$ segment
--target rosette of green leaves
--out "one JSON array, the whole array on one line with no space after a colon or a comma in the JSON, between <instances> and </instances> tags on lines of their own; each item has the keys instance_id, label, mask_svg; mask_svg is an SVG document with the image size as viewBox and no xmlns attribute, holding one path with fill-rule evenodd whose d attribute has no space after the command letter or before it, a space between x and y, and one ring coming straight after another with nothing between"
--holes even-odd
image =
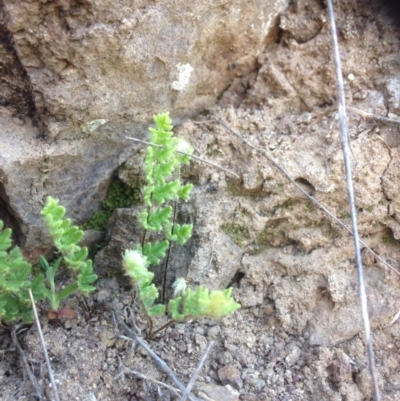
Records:
<instances>
[{"instance_id":1,"label":"rosette of green leaves","mask_svg":"<svg viewBox=\"0 0 400 401\"><path fill-rule=\"evenodd\" d=\"M31 288L35 301L44 297L43 289L44 291L43 275L36 276L34 280L30 280L31 272L31 266L24 258L19 248L15 247L9 251L11 247L11 229L7 229L3 230L3 223L0 219L0 321L9 322L20 319L29 324L33 319L31 303L27 288Z\"/></svg>"},{"instance_id":2,"label":"rosette of green leaves","mask_svg":"<svg viewBox=\"0 0 400 401\"><path fill-rule=\"evenodd\" d=\"M149 264L158 264L165 255L171 241L175 241L182 245L192 236L192 224L172 224L173 209L169 202L181 199L185 201L189 199L193 184L183 185L179 179L181 165L190 163L190 155L193 151L189 144L182 139L173 137L171 120L168 113L162 113L153 117L157 128L149 128L151 136L150 141L154 146L147 147L144 168L147 184L142 190L144 201L147 207L138 216L138 220L144 229L153 232L164 232L166 240L146 243L143 248L139 244L137 249L146 256Z\"/></svg>"}]
</instances>

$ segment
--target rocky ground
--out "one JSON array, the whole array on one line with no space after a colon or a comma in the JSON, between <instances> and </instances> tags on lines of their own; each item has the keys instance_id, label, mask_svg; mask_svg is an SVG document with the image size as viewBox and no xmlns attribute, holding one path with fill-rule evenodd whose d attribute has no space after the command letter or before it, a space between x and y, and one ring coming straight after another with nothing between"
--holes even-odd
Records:
<instances>
[{"instance_id":1,"label":"rocky ground","mask_svg":"<svg viewBox=\"0 0 400 401\"><path fill-rule=\"evenodd\" d=\"M233 286L235 298L243 308L220 321L195 321L172 326L148 343L184 384L189 381L210 340L216 342L196 382L195 393L200 399L217 401L316 400L359 401L372 399L372 388L367 367L358 295L358 287L351 236L307 198L262 154L246 145L225 126L230 127L258 148L264 151L311 195L345 223L350 225L335 102L335 80L326 10L318 1L310 0L296 3L280 19L275 42L259 55L254 71L243 77L239 74L233 85L225 92L217 105L195 119L186 121L177 130L177 135L187 138L200 156L239 175L239 179L217 168L195 162L183 172L183 177L195 184L192 200L179 208L179 218L194 222L194 237L184 249L176 248L169 269L169 278L184 274L191 285L203 284L213 288ZM373 118L370 114L397 119L400 113L400 33L395 19L381 6L355 0L337 4L337 21L348 105L356 109L349 112L350 142L361 237L390 267L362 247L380 387L385 401L400 399L400 321L397 314L400 309L400 204L397 196L400 186L400 160L398 124ZM89 298L90 312L81 298L71 298L67 305L76 309L78 317L55 324L40 316L61 400L179 400L173 391L156 384L154 380L172 385L144 350L115 328L111 312L125 313L129 324L145 331L146 323L137 308L134 296L120 270L120 253L134 238L136 208L116 210L107 234L108 244L96 255L95 266L101 276L96 292ZM0 334L0 400L35 400L31 384L23 376L15 348L5 329ZM18 336L47 399L53 399L37 331L33 325ZM231 65L240 72L243 65Z\"/></svg>"}]
</instances>

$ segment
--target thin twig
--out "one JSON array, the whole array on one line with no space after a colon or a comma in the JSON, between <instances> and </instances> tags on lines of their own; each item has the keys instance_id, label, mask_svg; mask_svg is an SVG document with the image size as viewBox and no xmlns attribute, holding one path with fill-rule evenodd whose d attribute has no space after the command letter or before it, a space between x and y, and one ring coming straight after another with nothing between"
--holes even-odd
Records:
<instances>
[{"instance_id":1,"label":"thin twig","mask_svg":"<svg viewBox=\"0 0 400 401\"><path fill-rule=\"evenodd\" d=\"M175 375L171 369L166 363L166 362L159 357L150 347L145 340L140 337L123 321L119 317L114 311L112 311L113 319L116 328L118 328L118 324L122 326L123 330L137 342L153 359L160 369L166 373L182 393L185 391L185 387ZM189 395L189 399L192 401L199 401L199 399L193 395Z\"/></svg>"},{"instance_id":2,"label":"thin twig","mask_svg":"<svg viewBox=\"0 0 400 401\"><path fill-rule=\"evenodd\" d=\"M203 366L211 350L214 345L214 341L210 341L202 357L197 366L195 371L192 376L180 400L181 401L186 401L187 398Z\"/></svg>"},{"instance_id":3,"label":"thin twig","mask_svg":"<svg viewBox=\"0 0 400 401\"><path fill-rule=\"evenodd\" d=\"M209 165L219 169L226 172L231 175L237 178L240 178L237 174L223 167L217 165L211 162L201 158L192 154L191 154L176 150L176 152L190 157L201 162ZM138 142L143 143L148 145L165 149L165 146L153 144L147 141L142 140L135 138L125 136L127 137L125 138Z\"/></svg>"},{"instance_id":4,"label":"thin twig","mask_svg":"<svg viewBox=\"0 0 400 401\"><path fill-rule=\"evenodd\" d=\"M34 314L35 321L38 331L43 351L48 369L49 378L51 383L54 394L55 399L56 401L60 401L60 400L57 389L52 370L51 365L43 335L37 312L35 303L31 289L28 289L29 294L31 301L32 307Z\"/></svg>"},{"instance_id":5,"label":"thin twig","mask_svg":"<svg viewBox=\"0 0 400 401\"><path fill-rule=\"evenodd\" d=\"M36 397L39 401L44 399L42 389L39 385L35 376L30 366L29 366L27 358L23 349L19 341L17 334L17 326L13 326L11 332L11 338L19 353L19 357L23 370L27 375L30 381L34 388Z\"/></svg>"},{"instance_id":6,"label":"thin twig","mask_svg":"<svg viewBox=\"0 0 400 401\"><path fill-rule=\"evenodd\" d=\"M358 113L360 116L378 121L385 124L394 125L400 125L400 119L395 119L387 117L379 116L353 107L347 106L346 109L350 111Z\"/></svg>"},{"instance_id":7,"label":"thin twig","mask_svg":"<svg viewBox=\"0 0 400 401\"><path fill-rule=\"evenodd\" d=\"M379 388L377 371L376 370L374 352L372 340L364 278L358 231L354 191L352 176L351 164L349 154L349 140L347 128L347 121L345 101L345 93L341 65L338 41L337 37L335 19L332 0L327 0L330 23L331 33L336 75L336 79L338 99L338 107L342 147L343 152L350 210L351 214L354 243L359 285L359 294L361 306L361 312L363 318L367 349L367 356L369 368L373 383L375 401L379 401L381 397Z\"/></svg>"},{"instance_id":8,"label":"thin twig","mask_svg":"<svg viewBox=\"0 0 400 401\"><path fill-rule=\"evenodd\" d=\"M167 279L169 268L169 264L171 257L171 251L173 246L173 242L171 241L170 241L166 254L163 275L162 286L161 303L166 305ZM173 210L172 223L171 236L172 234L173 236L176 225L177 209L177 201L173 201ZM154 333L150 332L150 337L152 337Z\"/></svg>"},{"instance_id":9,"label":"thin twig","mask_svg":"<svg viewBox=\"0 0 400 401\"><path fill-rule=\"evenodd\" d=\"M179 397L181 393L181 391L165 383L161 382L142 373L136 370L132 370L127 368L125 368L125 372L133 374L139 378L153 383L166 388L173 392Z\"/></svg>"},{"instance_id":10,"label":"thin twig","mask_svg":"<svg viewBox=\"0 0 400 401\"><path fill-rule=\"evenodd\" d=\"M177 320L172 319L168 321L167 322L167 323L158 328L152 333L152 337L150 338L153 338L158 334L174 324L177 323Z\"/></svg>"}]
</instances>

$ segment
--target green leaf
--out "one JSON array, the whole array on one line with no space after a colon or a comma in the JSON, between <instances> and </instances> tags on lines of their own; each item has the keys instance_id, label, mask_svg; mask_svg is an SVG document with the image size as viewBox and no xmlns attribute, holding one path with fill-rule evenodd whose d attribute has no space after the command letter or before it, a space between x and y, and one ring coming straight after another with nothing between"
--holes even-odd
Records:
<instances>
[{"instance_id":1,"label":"green leaf","mask_svg":"<svg viewBox=\"0 0 400 401\"><path fill-rule=\"evenodd\" d=\"M146 205L151 206L152 204L152 195L155 189L155 187L153 186L148 186L144 188L142 194L143 194L143 198Z\"/></svg>"},{"instance_id":2,"label":"green leaf","mask_svg":"<svg viewBox=\"0 0 400 401\"><path fill-rule=\"evenodd\" d=\"M171 160L173 158L175 151L173 147L167 147L165 148L154 148L153 152L154 154L154 159L159 163L164 164ZM157 142L162 142L160 141L159 141Z\"/></svg>"},{"instance_id":3,"label":"green leaf","mask_svg":"<svg viewBox=\"0 0 400 401\"><path fill-rule=\"evenodd\" d=\"M53 286L54 286L55 272L54 268L48 262L41 254L40 259L40 263L41 267L45 270L47 281Z\"/></svg>"},{"instance_id":4,"label":"green leaf","mask_svg":"<svg viewBox=\"0 0 400 401\"><path fill-rule=\"evenodd\" d=\"M169 112L164 112L166 113L160 113L154 116L153 117L155 123L160 130L171 131L173 128L172 121L170 117L169 116Z\"/></svg>"},{"instance_id":5,"label":"green leaf","mask_svg":"<svg viewBox=\"0 0 400 401\"><path fill-rule=\"evenodd\" d=\"M155 300L158 298L159 294L157 289L154 284L151 284L140 287L140 296L147 311L151 308Z\"/></svg>"},{"instance_id":6,"label":"green leaf","mask_svg":"<svg viewBox=\"0 0 400 401\"><path fill-rule=\"evenodd\" d=\"M143 250L143 254L147 257L148 262L151 264L156 265L160 263L160 259L163 259L169 246L169 241L165 240L163 241L157 241L153 243L146 243Z\"/></svg>"},{"instance_id":7,"label":"green leaf","mask_svg":"<svg viewBox=\"0 0 400 401\"><path fill-rule=\"evenodd\" d=\"M181 304L182 297L176 297L178 298L171 299L168 304L168 311L172 318L172 319L180 321L185 319L185 315L181 313L179 313L179 311Z\"/></svg>"},{"instance_id":8,"label":"green leaf","mask_svg":"<svg viewBox=\"0 0 400 401\"><path fill-rule=\"evenodd\" d=\"M161 231L163 227L162 228L163 224L164 224L168 223L171 217L172 213L173 210L171 206L170 206L163 208L159 208L156 210L150 213L148 217L148 226L150 230L155 231Z\"/></svg>"},{"instance_id":9,"label":"green leaf","mask_svg":"<svg viewBox=\"0 0 400 401\"><path fill-rule=\"evenodd\" d=\"M175 199L177 195L177 192L180 187L180 183L179 180L175 180L156 187L153 192L153 199L159 204L163 203L168 200Z\"/></svg>"},{"instance_id":10,"label":"green leaf","mask_svg":"<svg viewBox=\"0 0 400 401\"><path fill-rule=\"evenodd\" d=\"M79 272L76 283L70 284L57 294L55 292L55 274L61 262L61 257L51 266L42 256L40 261L42 266L46 272L47 279L50 286L50 290L39 282L37 284L37 292L38 296L42 295L48 297L52 304L53 309L58 309L60 301L70 295L79 288L82 293L87 294L95 289L91 284L97 280L97 276L93 272L91 260L87 260L88 252L87 248L78 245L84 233L76 226L71 225L71 220L65 217L65 208L59 205L59 201L49 197L41 213L52 237L56 246L63 256L63 260L71 269Z\"/></svg>"},{"instance_id":11,"label":"green leaf","mask_svg":"<svg viewBox=\"0 0 400 401\"><path fill-rule=\"evenodd\" d=\"M31 285L31 289L33 297L35 301L38 301L46 297L51 300L51 295L50 291L46 288L44 281L44 277L41 273L32 280Z\"/></svg>"},{"instance_id":12,"label":"green leaf","mask_svg":"<svg viewBox=\"0 0 400 401\"><path fill-rule=\"evenodd\" d=\"M16 274L20 274L23 271L25 271L25 276L26 278L29 274L31 269L31 265L27 262L25 260L19 248L17 247L16 247L11 250L9 254L7 263L9 268Z\"/></svg>"},{"instance_id":13,"label":"green leaf","mask_svg":"<svg viewBox=\"0 0 400 401\"><path fill-rule=\"evenodd\" d=\"M196 317L209 317L218 319L240 308L241 305L235 302L231 296L232 288L229 288L224 290L210 291L202 286L199 286L194 293L189 287L183 295L184 310L183 312L185 316Z\"/></svg>"},{"instance_id":14,"label":"green leaf","mask_svg":"<svg viewBox=\"0 0 400 401\"><path fill-rule=\"evenodd\" d=\"M186 201L189 200L191 191L193 187L193 185L191 184L187 184L187 185L180 187L178 191L177 192L178 197L181 199Z\"/></svg>"},{"instance_id":15,"label":"green leaf","mask_svg":"<svg viewBox=\"0 0 400 401\"><path fill-rule=\"evenodd\" d=\"M73 293L78 289L78 284L73 283L75 284L70 284L61 290L56 296L56 301L58 305L59 305L61 301L69 296Z\"/></svg>"},{"instance_id":16,"label":"green leaf","mask_svg":"<svg viewBox=\"0 0 400 401\"><path fill-rule=\"evenodd\" d=\"M176 161L177 160L173 159L163 164L158 164L154 167L153 174L154 179L159 183L165 183L165 178L171 176L175 168L176 164Z\"/></svg>"},{"instance_id":17,"label":"green leaf","mask_svg":"<svg viewBox=\"0 0 400 401\"><path fill-rule=\"evenodd\" d=\"M12 293L17 293L23 289L25 288L29 288L30 284L30 282L28 281L11 279L9 280L7 280L7 292Z\"/></svg>"},{"instance_id":18,"label":"green leaf","mask_svg":"<svg viewBox=\"0 0 400 401\"><path fill-rule=\"evenodd\" d=\"M41 212L41 214L44 218L47 224L48 221L50 226L51 225L52 225L54 221L56 221L61 220L64 216L66 211L65 208L59 205L59 200L57 200L51 197L48 197L45 205Z\"/></svg>"},{"instance_id":19,"label":"green leaf","mask_svg":"<svg viewBox=\"0 0 400 401\"><path fill-rule=\"evenodd\" d=\"M165 313L165 305L159 304L156 305L147 310L149 316L151 317L155 317L160 316Z\"/></svg>"},{"instance_id":20,"label":"green leaf","mask_svg":"<svg viewBox=\"0 0 400 401\"><path fill-rule=\"evenodd\" d=\"M31 322L34 320L32 307L30 305L29 307L25 307L21 308L21 310L18 314L18 315L22 320L25 324L33 323Z\"/></svg>"},{"instance_id":21,"label":"green leaf","mask_svg":"<svg viewBox=\"0 0 400 401\"><path fill-rule=\"evenodd\" d=\"M96 281L98 277L97 275L93 273L92 262L91 260L87 260L86 262L81 264L80 268L80 272L78 276L78 285L81 292L85 295L86 295L95 290L95 287L90 284L92 284Z\"/></svg>"},{"instance_id":22,"label":"green leaf","mask_svg":"<svg viewBox=\"0 0 400 401\"><path fill-rule=\"evenodd\" d=\"M58 257L60 258L57 258L55 262L54 261L53 266L54 272L58 272L57 271L61 263L62 259L62 257Z\"/></svg>"},{"instance_id":23,"label":"green leaf","mask_svg":"<svg viewBox=\"0 0 400 401\"><path fill-rule=\"evenodd\" d=\"M3 231L0 231L0 252L1 250L3 252L8 250L11 246L12 243L11 238L12 230L8 228ZM3 222L0 219L1 227L0 225L0 230L3 226Z\"/></svg>"},{"instance_id":24,"label":"green leaf","mask_svg":"<svg viewBox=\"0 0 400 401\"><path fill-rule=\"evenodd\" d=\"M64 261L68 264L68 266L75 270L79 269L81 263L85 261L88 255L88 251L87 247L77 247L77 251L76 252L64 257Z\"/></svg>"},{"instance_id":25,"label":"green leaf","mask_svg":"<svg viewBox=\"0 0 400 401\"><path fill-rule=\"evenodd\" d=\"M179 244L184 245L187 241L192 235L192 231L193 225L191 224L185 224L183 225L175 224L173 231L175 239Z\"/></svg>"},{"instance_id":26,"label":"green leaf","mask_svg":"<svg viewBox=\"0 0 400 401\"><path fill-rule=\"evenodd\" d=\"M62 241L65 247L73 244L78 244L81 239L82 238L84 233L75 226L71 226L66 229L65 230L62 237Z\"/></svg>"}]
</instances>

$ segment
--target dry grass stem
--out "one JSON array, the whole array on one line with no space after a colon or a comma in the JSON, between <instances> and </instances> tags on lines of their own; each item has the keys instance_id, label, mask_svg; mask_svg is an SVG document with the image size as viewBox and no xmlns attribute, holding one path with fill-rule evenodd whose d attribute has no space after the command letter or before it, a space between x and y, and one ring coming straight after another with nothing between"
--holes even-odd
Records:
<instances>
[{"instance_id":1,"label":"dry grass stem","mask_svg":"<svg viewBox=\"0 0 400 401\"><path fill-rule=\"evenodd\" d=\"M180 397L181 391L165 383L161 382L146 375L138 371L133 369L129 369L125 368L125 373L129 373L134 375L139 378L147 381L162 387L164 387L176 394L179 398Z\"/></svg>"},{"instance_id":2,"label":"dry grass stem","mask_svg":"<svg viewBox=\"0 0 400 401\"><path fill-rule=\"evenodd\" d=\"M117 313L113 311L112 313L115 326L118 331L118 325L120 325L123 329L131 338L133 340L144 349L162 371L168 375L178 389L183 393L185 392L185 387L175 375L173 371L169 367L151 348L148 343L144 340L122 320ZM198 398L192 395L189 395L189 399L192 401L200 401Z\"/></svg>"},{"instance_id":3,"label":"dry grass stem","mask_svg":"<svg viewBox=\"0 0 400 401\"><path fill-rule=\"evenodd\" d=\"M29 380L34 388L34 394L31 394L36 397L39 401L44 400L43 392L41 387L38 383L36 377L33 372L30 366L29 367L28 359L18 339L18 333L17 333L19 326L14 326L11 331L11 338L18 351L19 355L19 359L21 364L22 370L28 377Z\"/></svg>"},{"instance_id":4,"label":"dry grass stem","mask_svg":"<svg viewBox=\"0 0 400 401\"><path fill-rule=\"evenodd\" d=\"M187 398L203 366L211 350L214 345L214 341L210 341L203 355L196 368L196 370L193 374L180 400L181 401L186 401Z\"/></svg>"},{"instance_id":5,"label":"dry grass stem","mask_svg":"<svg viewBox=\"0 0 400 401\"><path fill-rule=\"evenodd\" d=\"M56 401L60 401L60 400L57 389L52 370L50 361L47 350L38 316L34 299L32 293L31 289L28 289L29 294L31 301L32 307L34 314L35 322L38 330L39 336L41 343L47 366L48 370L49 377L52 387L54 394L55 399Z\"/></svg>"},{"instance_id":6,"label":"dry grass stem","mask_svg":"<svg viewBox=\"0 0 400 401\"><path fill-rule=\"evenodd\" d=\"M358 114L362 117L367 119L371 119L385 124L394 125L400 125L400 119L396 119L387 117L380 116L367 112L361 110L353 107L348 106L345 108L349 111L350 111L354 112Z\"/></svg>"},{"instance_id":7,"label":"dry grass stem","mask_svg":"<svg viewBox=\"0 0 400 401\"><path fill-rule=\"evenodd\" d=\"M226 172L227 173L237 178L240 178L237 174L223 167L219 166L216 164L206 160L200 157L180 151L176 150L176 152L190 157L201 162ZM130 137L125 137L128 139L145 144L149 145L154 147L165 148L164 146L160 145L156 145L146 141Z\"/></svg>"}]
</instances>

